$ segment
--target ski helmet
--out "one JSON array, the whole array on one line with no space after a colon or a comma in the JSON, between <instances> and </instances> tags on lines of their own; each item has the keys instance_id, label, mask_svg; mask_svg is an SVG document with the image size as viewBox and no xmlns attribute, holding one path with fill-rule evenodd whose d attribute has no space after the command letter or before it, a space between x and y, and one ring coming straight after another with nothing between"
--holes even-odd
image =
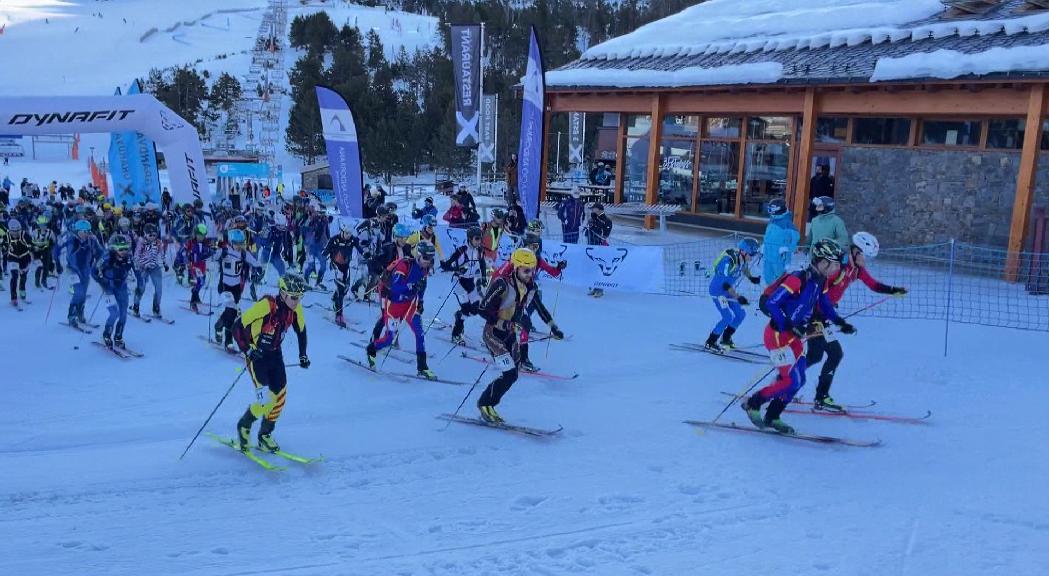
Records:
<instances>
[{"instance_id":1,"label":"ski helmet","mask_svg":"<svg viewBox=\"0 0 1049 576\"><path fill-rule=\"evenodd\" d=\"M492 219L501 220L505 219L506 215L505 211L501 209L497 208L492 210L491 215Z\"/></svg>"},{"instance_id":2,"label":"ski helmet","mask_svg":"<svg viewBox=\"0 0 1049 576\"><path fill-rule=\"evenodd\" d=\"M770 200L766 207L767 214L770 216L777 216L785 214L788 210L786 202L783 198L777 198Z\"/></svg>"},{"instance_id":3,"label":"ski helmet","mask_svg":"<svg viewBox=\"0 0 1049 576\"><path fill-rule=\"evenodd\" d=\"M292 272L288 272L279 280L279 289L284 293L291 296L299 298L307 291L308 285L305 279L299 274Z\"/></svg>"},{"instance_id":4,"label":"ski helmet","mask_svg":"<svg viewBox=\"0 0 1049 576\"><path fill-rule=\"evenodd\" d=\"M245 235L243 230L235 228L227 230L227 238L231 244L238 245L244 244L246 240Z\"/></svg>"},{"instance_id":5,"label":"ski helmet","mask_svg":"<svg viewBox=\"0 0 1049 576\"><path fill-rule=\"evenodd\" d=\"M394 226L393 230L393 234L394 238L399 239L404 239L410 236L411 232L407 225L399 223Z\"/></svg>"},{"instance_id":6,"label":"ski helmet","mask_svg":"<svg viewBox=\"0 0 1049 576\"><path fill-rule=\"evenodd\" d=\"M535 268L537 265L537 258L534 252L527 248L518 248L511 254L511 263L516 268Z\"/></svg>"},{"instance_id":7,"label":"ski helmet","mask_svg":"<svg viewBox=\"0 0 1049 576\"><path fill-rule=\"evenodd\" d=\"M832 213L835 208L835 203L834 199L828 196L820 196L812 200L812 205L815 211L821 214Z\"/></svg>"},{"instance_id":8,"label":"ski helmet","mask_svg":"<svg viewBox=\"0 0 1049 576\"><path fill-rule=\"evenodd\" d=\"M7 225L8 229L8 232L21 232L22 228L21 222L18 220L13 218L8 221Z\"/></svg>"},{"instance_id":9,"label":"ski helmet","mask_svg":"<svg viewBox=\"0 0 1049 576\"><path fill-rule=\"evenodd\" d=\"M390 201L385 203L386 208L391 212L389 213L395 213L397 210L397 204L394 202Z\"/></svg>"},{"instance_id":10,"label":"ski helmet","mask_svg":"<svg viewBox=\"0 0 1049 576\"><path fill-rule=\"evenodd\" d=\"M820 240L813 245L811 252L811 259L814 263L817 258L839 263L843 261L844 253L839 244L835 241L828 238Z\"/></svg>"},{"instance_id":11,"label":"ski helmet","mask_svg":"<svg viewBox=\"0 0 1049 576\"><path fill-rule=\"evenodd\" d=\"M126 229L130 227L131 222L125 217L120 217L118 221L118 227L122 229Z\"/></svg>"},{"instance_id":12,"label":"ski helmet","mask_svg":"<svg viewBox=\"0 0 1049 576\"><path fill-rule=\"evenodd\" d=\"M430 242L426 240L420 240L415 247L415 254L418 258L431 261L434 259L436 251L434 245Z\"/></svg>"},{"instance_id":13,"label":"ski helmet","mask_svg":"<svg viewBox=\"0 0 1049 576\"><path fill-rule=\"evenodd\" d=\"M340 220L339 227L340 233L345 234L352 234L352 228L351 223L345 220Z\"/></svg>"},{"instance_id":14,"label":"ski helmet","mask_svg":"<svg viewBox=\"0 0 1049 576\"><path fill-rule=\"evenodd\" d=\"M376 208L376 215L380 217L384 217L389 215L390 211L386 205L381 205Z\"/></svg>"},{"instance_id":15,"label":"ski helmet","mask_svg":"<svg viewBox=\"0 0 1049 576\"><path fill-rule=\"evenodd\" d=\"M208 230L206 224L200 223L195 228L195 233L200 236L207 236Z\"/></svg>"},{"instance_id":16,"label":"ski helmet","mask_svg":"<svg viewBox=\"0 0 1049 576\"><path fill-rule=\"evenodd\" d=\"M193 201L193 207L196 209L203 209L204 205L203 201L199 198L198 198Z\"/></svg>"},{"instance_id":17,"label":"ski helmet","mask_svg":"<svg viewBox=\"0 0 1049 576\"><path fill-rule=\"evenodd\" d=\"M472 226L467 229L467 237L468 241L472 241L474 239L480 239L483 234L481 228L477 226Z\"/></svg>"},{"instance_id":18,"label":"ski helmet","mask_svg":"<svg viewBox=\"0 0 1049 576\"><path fill-rule=\"evenodd\" d=\"M753 256L759 252L759 244L756 239L748 237L740 240L738 244L738 249L743 253L749 256Z\"/></svg>"},{"instance_id":19,"label":"ski helmet","mask_svg":"<svg viewBox=\"0 0 1049 576\"><path fill-rule=\"evenodd\" d=\"M528 223L527 228L528 231L533 232L537 234L541 234L544 229L544 225L542 221L538 219L533 219Z\"/></svg>"},{"instance_id":20,"label":"ski helmet","mask_svg":"<svg viewBox=\"0 0 1049 576\"><path fill-rule=\"evenodd\" d=\"M421 218L422 225L428 227L432 227L436 225L436 217L431 214L426 214Z\"/></svg>"},{"instance_id":21,"label":"ski helmet","mask_svg":"<svg viewBox=\"0 0 1049 576\"><path fill-rule=\"evenodd\" d=\"M158 230L156 225L151 223L147 223L144 227L144 234L149 237L150 235L154 236L158 235Z\"/></svg>"},{"instance_id":22,"label":"ski helmet","mask_svg":"<svg viewBox=\"0 0 1049 576\"><path fill-rule=\"evenodd\" d=\"M876 237L870 233L861 231L854 234L852 238L852 243L854 247L859 248L866 258L875 258L878 254L880 250L880 245Z\"/></svg>"},{"instance_id":23,"label":"ski helmet","mask_svg":"<svg viewBox=\"0 0 1049 576\"><path fill-rule=\"evenodd\" d=\"M91 232L92 228L91 223L86 220L82 219L75 222L74 227L75 232Z\"/></svg>"},{"instance_id":24,"label":"ski helmet","mask_svg":"<svg viewBox=\"0 0 1049 576\"><path fill-rule=\"evenodd\" d=\"M109 250L115 252L126 252L130 247L130 243L128 239L124 234L116 233L111 236L108 243Z\"/></svg>"},{"instance_id":25,"label":"ski helmet","mask_svg":"<svg viewBox=\"0 0 1049 576\"><path fill-rule=\"evenodd\" d=\"M541 239L539 234L531 231L527 231L524 236L523 241L523 245L526 246L537 245L541 243Z\"/></svg>"},{"instance_id":26,"label":"ski helmet","mask_svg":"<svg viewBox=\"0 0 1049 576\"><path fill-rule=\"evenodd\" d=\"M247 218L242 215L238 215L232 219L230 224L232 228L236 228L242 230L248 228L248 223Z\"/></svg>"},{"instance_id":27,"label":"ski helmet","mask_svg":"<svg viewBox=\"0 0 1049 576\"><path fill-rule=\"evenodd\" d=\"M41 215L37 217L36 222L39 226L46 226L49 222L49 218L46 214L41 214Z\"/></svg>"},{"instance_id":28,"label":"ski helmet","mask_svg":"<svg viewBox=\"0 0 1049 576\"><path fill-rule=\"evenodd\" d=\"M158 206L153 202L147 202L145 205L145 210L150 211L154 211L158 210Z\"/></svg>"}]
</instances>

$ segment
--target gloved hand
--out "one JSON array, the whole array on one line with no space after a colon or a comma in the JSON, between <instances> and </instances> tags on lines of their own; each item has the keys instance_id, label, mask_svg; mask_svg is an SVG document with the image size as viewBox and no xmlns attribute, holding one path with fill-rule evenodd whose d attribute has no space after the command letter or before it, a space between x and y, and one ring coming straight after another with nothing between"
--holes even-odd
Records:
<instances>
[{"instance_id":1,"label":"gloved hand","mask_svg":"<svg viewBox=\"0 0 1049 576\"><path fill-rule=\"evenodd\" d=\"M892 295L897 297L901 297L907 294L908 290L903 287L892 287L890 293Z\"/></svg>"},{"instance_id":2,"label":"gloved hand","mask_svg":"<svg viewBox=\"0 0 1049 576\"><path fill-rule=\"evenodd\" d=\"M255 362L259 360L263 357L263 352L256 347L252 346L245 354L245 358L246 357L248 361Z\"/></svg>"},{"instance_id":3,"label":"gloved hand","mask_svg":"<svg viewBox=\"0 0 1049 576\"><path fill-rule=\"evenodd\" d=\"M564 339L564 335L563 333L556 324L550 324L549 327L550 333L552 338L559 341Z\"/></svg>"},{"instance_id":4,"label":"gloved hand","mask_svg":"<svg viewBox=\"0 0 1049 576\"><path fill-rule=\"evenodd\" d=\"M845 320L841 320L836 323L840 330L844 334L854 334L857 332L856 328Z\"/></svg>"},{"instance_id":5,"label":"gloved hand","mask_svg":"<svg viewBox=\"0 0 1049 576\"><path fill-rule=\"evenodd\" d=\"M556 266L558 270L564 270L567 266L567 261L563 260L559 262Z\"/></svg>"},{"instance_id":6,"label":"gloved hand","mask_svg":"<svg viewBox=\"0 0 1049 576\"><path fill-rule=\"evenodd\" d=\"M304 354L299 356L299 363L300 367L304 369L308 369L311 363L307 355Z\"/></svg>"},{"instance_id":7,"label":"gloved hand","mask_svg":"<svg viewBox=\"0 0 1049 576\"><path fill-rule=\"evenodd\" d=\"M442 271L451 271L452 267L450 263L445 262L441 261L443 262L440 262L439 266Z\"/></svg>"},{"instance_id":8,"label":"gloved hand","mask_svg":"<svg viewBox=\"0 0 1049 576\"><path fill-rule=\"evenodd\" d=\"M746 297L742 295L738 295L736 301L742 306L747 306L749 305L749 301Z\"/></svg>"}]
</instances>

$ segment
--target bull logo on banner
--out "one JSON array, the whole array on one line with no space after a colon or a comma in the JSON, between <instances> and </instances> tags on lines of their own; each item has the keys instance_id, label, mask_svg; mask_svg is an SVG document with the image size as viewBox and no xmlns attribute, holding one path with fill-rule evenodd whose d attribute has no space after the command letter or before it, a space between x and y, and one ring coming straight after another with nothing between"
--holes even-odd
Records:
<instances>
[{"instance_id":1,"label":"bull logo on banner","mask_svg":"<svg viewBox=\"0 0 1049 576\"><path fill-rule=\"evenodd\" d=\"M599 266L603 276L610 277L615 273L619 266L626 258L630 251L622 247L615 250L616 255L609 258L595 253L593 249L588 247L586 251L588 258Z\"/></svg>"}]
</instances>

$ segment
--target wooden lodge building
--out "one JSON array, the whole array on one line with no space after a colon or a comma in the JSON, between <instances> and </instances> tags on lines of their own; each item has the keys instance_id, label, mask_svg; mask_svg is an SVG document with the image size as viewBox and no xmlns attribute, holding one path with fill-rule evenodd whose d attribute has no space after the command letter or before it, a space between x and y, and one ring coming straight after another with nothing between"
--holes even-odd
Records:
<instances>
[{"instance_id":1,"label":"wooden lodge building","mask_svg":"<svg viewBox=\"0 0 1049 576\"><path fill-rule=\"evenodd\" d=\"M1049 97L1049 0L783 0L769 13L769 3L711 0L587 50L580 59L547 74L547 123L553 113L585 112L616 128L614 200L680 204L682 210L673 220L717 228L761 232L769 199L786 197L800 229L804 227L811 195L832 195L851 232L863 229L877 234L885 245L922 244L956 240L1017 250L1029 247L1028 229L1034 207L1049 204Z\"/></svg>"}]
</instances>

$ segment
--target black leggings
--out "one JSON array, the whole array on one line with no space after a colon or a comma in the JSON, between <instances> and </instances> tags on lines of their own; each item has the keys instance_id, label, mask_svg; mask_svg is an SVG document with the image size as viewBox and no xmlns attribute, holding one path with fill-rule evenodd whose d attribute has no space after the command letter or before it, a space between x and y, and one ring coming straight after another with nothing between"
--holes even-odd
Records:
<instances>
[{"instance_id":1,"label":"black leggings","mask_svg":"<svg viewBox=\"0 0 1049 576\"><path fill-rule=\"evenodd\" d=\"M827 341L822 335L808 340L807 344L806 361L809 367L821 362L826 354L826 360L822 365L815 398L820 399L827 397L837 368L842 360L844 355L841 344L838 340Z\"/></svg>"},{"instance_id":2,"label":"black leggings","mask_svg":"<svg viewBox=\"0 0 1049 576\"><path fill-rule=\"evenodd\" d=\"M511 369L502 372L499 377L492 381L480 396L477 405L482 406L493 406L498 405L502 398L509 390L518 378L518 368L520 361L520 351L517 336L513 330L504 331L496 329L493 325L489 324L484 327L483 339L494 359L504 355L510 355L513 363Z\"/></svg>"}]
</instances>

